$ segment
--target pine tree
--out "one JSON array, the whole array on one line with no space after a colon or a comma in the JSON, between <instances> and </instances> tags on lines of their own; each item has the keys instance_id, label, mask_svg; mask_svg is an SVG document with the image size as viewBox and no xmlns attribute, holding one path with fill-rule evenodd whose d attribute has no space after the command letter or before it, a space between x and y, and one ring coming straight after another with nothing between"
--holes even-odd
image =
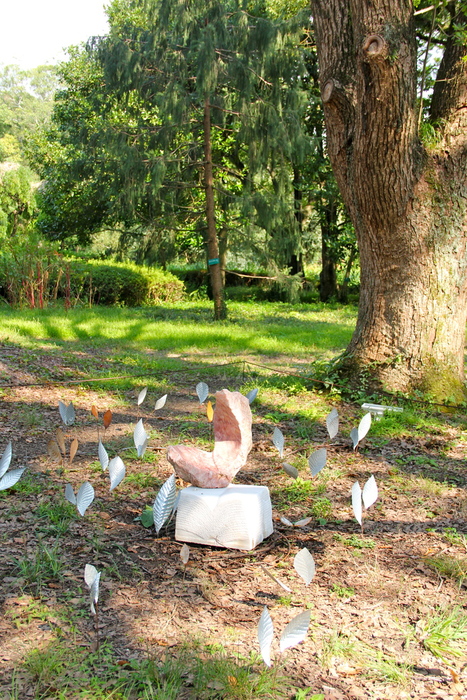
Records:
<instances>
[{"instance_id":1,"label":"pine tree","mask_svg":"<svg viewBox=\"0 0 467 700\"><path fill-rule=\"evenodd\" d=\"M257 183L267 176L272 183L272 193L277 198L290 180L292 151L306 142L301 126L299 105L300 91L293 84L292 75L297 76L297 61L293 34L283 24L251 15L242 0L174 2L162 0L150 4L143 14L138 3L132 5L140 10L131 16L129 22L117 25L109 37L96 46L104 71L105 82L112 94L127 110L130 97L134 94L157 119L149 125L140 119L129 138L121 133L111 133L106 147L122 149L123 140L128 157L124 190L134 197L140 187L151 188L155 199L160 198L163 189L173 191L174 173L178 172L180 186L175 196L191 187L204 189L205 241L216 319L226 316L216 214L221 199L224 212L235 199L224 175L242 183L242 191L257 192ZM225 150L213 148L213 131L234 135L233 139ZM140 159L139 148L144 141L145 160Z\"/></svg>"}]
</instances>

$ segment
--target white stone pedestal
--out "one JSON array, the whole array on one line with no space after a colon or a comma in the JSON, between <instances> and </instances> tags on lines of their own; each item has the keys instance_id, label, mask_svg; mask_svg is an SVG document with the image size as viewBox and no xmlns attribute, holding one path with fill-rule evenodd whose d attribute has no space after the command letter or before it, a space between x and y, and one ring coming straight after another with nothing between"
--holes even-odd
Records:
<instances>
[{"instance_id":1,"label":"white stone pedestal","mask_svg":"<svg viewBox=\"0 0 467 700\"><path fill-rule=\"evenodd\" d=\"M225 488L213 489L200 488L192 486L182 489L177 509L175 539L181 541L251 551L265 538L273 533L272 512L269 490L266 486L235 485L231 484Z\"/></svg>"}]
</instances>

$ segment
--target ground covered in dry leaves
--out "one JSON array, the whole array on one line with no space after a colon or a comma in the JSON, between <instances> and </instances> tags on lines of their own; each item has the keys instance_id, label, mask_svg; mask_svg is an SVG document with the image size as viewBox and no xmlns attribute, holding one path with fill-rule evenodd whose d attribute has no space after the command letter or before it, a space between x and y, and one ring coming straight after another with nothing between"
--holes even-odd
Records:
<instances>
[{"instance_id":1,"label":"ground covered in dry leaves","mask_svg":"<svg viewBox=\"0 0 467 700\"><path fill-rule=\"evenodd\" d=\"M28 467L19 484L0 494L0 597L3 615L0 622L0 698L60 698L52 677L45 680L29 661L32 651L71 645L89 654L96 645L96 631L83 578L86 563L102 571L98 633L101 645L108 644L121 666L140 658L166 659L189 647L202 657L221 651L254 669L261 666L256 630L263 607L267 604L277 636L296 613L311 609L311 625L306 641L280 655L277 639L273 647L273 671L281 677L283 697L308 698L320 693L328 700L371 698L467 698L466 648L467 512L466 474L467 421L460 412L431 414L418 423L412 410L395 421L393 433L374 424L361 448L353 452L349 434L363 414L361 407L298 387L285 376L250 366L246 374L235 367L202 369L203 358L178 358L177 370L167 369L150 378L147 398L139 408L135 397L148 380L83 383L87 378L108 372L108 351L103 348L71 356L45 348L34 353L6 343L0 347L0 451L13 441L12 467ZM210 426L194 388L200 379L208 383L211 397L222 387L244 392L259 385L259 397L253 404L253 448L247 465L235 481L269 486L273 505L275 532L252 553L191 545L188 565L183 565L172 522L157 538L153 528L144 528L138 517L173 471L165 457L166 446L184 441L206 447L210 440ZM379 487L379 500L364 516L363 534L353 516L349 492L356 479L362 485L372 473ZM126 464L127 476L113 492L97 458L98 433L111 456L119 454ZM97 496L83 518L63 499L66 482L76 489L86 480L92 482ZM308 588L293 569L293 556L306 546L316 561L316 576ZM144 459L138 459L132 443L133 428L141 416L151 437ZM307 466L308 455L323 444L328 447L328 465L313 481ZM231 688L211 682L203 697L235 698L235 677L230 677ZM54 442L60 426L67 446L77 437L78 451L71 465ZM334 405L339 410L341 430L330 442L324 418ZM75 404L76 424L67 428L61 423L57 401ZM270 438L276 425L286 437L282 461ZM301 476L295 481L280 468L283 460L298 467ZM311 515L313 520L303 528L283 525L281 515L294 522ZM114 415L109 428L102 428L102 414L109 408ZM167 392L166 406L155 413L154 402ZM188 673L181 698L193 697ZM70 690L68 697L105 697ZM56 383L80 378L83 384ZM90 413L93 404L99 412L98 420Z\"/></svg>"}]
</instances>

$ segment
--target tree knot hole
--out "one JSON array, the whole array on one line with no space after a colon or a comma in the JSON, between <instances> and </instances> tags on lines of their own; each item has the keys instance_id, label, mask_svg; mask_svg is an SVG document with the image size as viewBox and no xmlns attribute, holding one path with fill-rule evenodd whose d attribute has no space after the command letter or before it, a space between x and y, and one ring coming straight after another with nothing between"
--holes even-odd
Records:
<instances>
[{"instance_id":1,"label":"tree knot hole","mask_svg":"<svg viewBox=\"0 0 467 700\"><path fill-rule=\"evenodd\" d=\"M387 46L386 42L382 36L377 34L371 34L365 38L362 48L364 53L370 57L382 56L381 55L387 53Z\"/></svg>"}]
</instances>

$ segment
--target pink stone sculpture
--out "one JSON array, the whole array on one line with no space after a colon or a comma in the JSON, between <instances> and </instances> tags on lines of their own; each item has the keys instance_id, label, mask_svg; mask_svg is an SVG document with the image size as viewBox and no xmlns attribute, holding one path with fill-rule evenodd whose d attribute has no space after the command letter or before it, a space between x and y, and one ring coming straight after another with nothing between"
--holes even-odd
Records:
<instances>
[{"instance_id":1,"label":"pink stone sculpture","mask_svg":"<svg viewBox=\"0 0 467 700\"><path fill-rule=\"evenodd\" d=\"M249 400L239 392L231 392L225 389L216 393L216 401L213 420L214 448L211 453L192 446L183 445L169 446L167 454L168 461L174 466L175 473L184 480L199 488L224 488L231 482L235 475L245 464L252 445L252 419Z\"/></svg>"}]
</instances>

